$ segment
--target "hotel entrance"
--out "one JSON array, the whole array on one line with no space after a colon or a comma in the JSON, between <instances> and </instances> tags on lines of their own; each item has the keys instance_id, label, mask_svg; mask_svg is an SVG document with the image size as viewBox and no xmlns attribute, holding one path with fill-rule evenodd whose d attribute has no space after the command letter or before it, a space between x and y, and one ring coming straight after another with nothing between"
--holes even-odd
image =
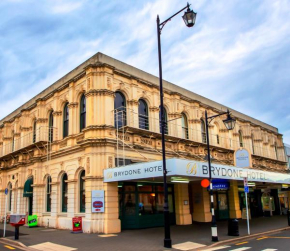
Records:
<instances>
[{"instance_id":1,"label":"hotel entrance","mask_svg":"<svg viewBox=\"0 0 290 251\"><path fill-rule=\"evenodd\" d=\"M133 229L154 227L163 226L164 224L163 204L164 200L164 192L162 184L146 183L135 183L119 182L118 186L119 192L119 217L121 221L121 229ZM169 207L171 224L175 224L174 194L174 185L168 185L168 189Z\"/></svg>"}]
</instances>

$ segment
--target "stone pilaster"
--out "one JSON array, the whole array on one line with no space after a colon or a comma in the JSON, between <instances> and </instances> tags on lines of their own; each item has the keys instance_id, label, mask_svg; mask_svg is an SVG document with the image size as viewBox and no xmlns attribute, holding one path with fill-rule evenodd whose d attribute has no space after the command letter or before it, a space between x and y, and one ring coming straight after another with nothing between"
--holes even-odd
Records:
<instances>
[{"instance_id":1,"label":"stone pilaster","mask_svg":"<svg viewBox=\"0 0 290 251\"><path fill-rule=\"evenodd\" d=\"M187 225L192 224L192 219L190 213L189 203L188 188L188 184L176 184L174 185L175 201L176 223L178 225Z\"/></svg>"},{"instance_id":2,"label":"stone pilaster","mask_svg":"<svg viewBox=\"0 0 290 251\"><path fill-rule=\"evenodd\" d=\"M229 197L229 210L230 218L241 218L241 213L239 199L238 188L237 181L230 181Z\"/></svg>"}]
</instances>

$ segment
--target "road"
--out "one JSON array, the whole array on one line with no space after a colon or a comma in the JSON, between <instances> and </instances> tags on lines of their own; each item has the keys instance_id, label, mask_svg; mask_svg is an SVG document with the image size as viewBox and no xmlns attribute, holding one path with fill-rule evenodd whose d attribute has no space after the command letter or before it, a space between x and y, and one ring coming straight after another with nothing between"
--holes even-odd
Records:
<instances>
[{"instance_id":1,"label":"road","mask_svg":"<svg viewBox=\"0 0 290 251\"><path fill-rule=\"evenodd\" d=\"M0 251L4 251L15 250L15 251L20 250L27 250L23 248L19 248L15 246L10 244L6 244L1 241L0 242Z\"/></svg>"},{"instance_id":2,"label":"road","mask_svg":"<svg viewBox=\"0 0 290 251\"><path fill-rule=\"evenodd\" d=\"M223 251L242 251L246 250L253 251L290 251L290 230L286 230L288 231L282 231L282 232L271 235L259 236L261 237L253 239L246 241L242 241L223 246L217 246L213 248L205 249L201 250L204 251L216 251L214 250Z\"/></svg>"}]
</instances>

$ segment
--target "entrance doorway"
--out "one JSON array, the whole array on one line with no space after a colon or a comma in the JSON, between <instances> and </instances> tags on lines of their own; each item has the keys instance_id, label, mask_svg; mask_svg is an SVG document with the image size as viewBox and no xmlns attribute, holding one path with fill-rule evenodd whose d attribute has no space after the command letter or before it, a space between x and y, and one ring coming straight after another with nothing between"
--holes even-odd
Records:
<instances>
[{"instance_id":1,"label":"entrance doorway","mask_svg":"<svg viewBox=\"0 0 290 251\"><path fill-rule=\"evenodd\" d=\"M119 217L121 221L121 225L122 229L133 229L154 227L163 226L164 224L164 216L163 212L164 194L163 185L159 184L143 183L122 183L120 182L118 186L119 188ZM171 224L175 224L174 196L173 185L168 185L168 194L169 204L170 218Z\"/></svg>"},{"instance_id":2,"label":"entrance doorway","mask_svg":"<svg viewBox=\"0 0 290 251\"><path fill-rule=\"evenodd\" d=\"M229 219L229 213L228 198L228 194L227 190L223 191L216 191L214 194L214 205L215 213L217 220L222 220Z\"/></svg>"},{"instance_id":3,"label":"entrance doorway","mask_svg":"<svg viewBox=\"0 0 290 251\"><path fill-rule=\"evenodd\" d=\"M33 186L32 188L33 182L33 177L31 177L27 179L24 185L24 188L23 197L27 197L28 199L28 214L31 215L33 214Z\"/></svg>"}]
</instances>

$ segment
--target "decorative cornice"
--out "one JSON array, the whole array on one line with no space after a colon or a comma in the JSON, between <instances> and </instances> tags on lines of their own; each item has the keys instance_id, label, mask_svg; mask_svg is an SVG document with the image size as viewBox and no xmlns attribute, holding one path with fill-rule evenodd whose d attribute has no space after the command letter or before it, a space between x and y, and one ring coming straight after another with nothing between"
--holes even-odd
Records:
<instances>
[{"instance_id":1,"label":"decorative cornice","mask_svg":"<svg viewBox=\"0 0 290 251\"><path fill-rule=\"evenodd\" d=\"M200 124L201 122L201 120L199 119L189 119L188 122L191 123L196 124Z\"/></svg>"},{"instance_id":2,"label":"decorative cornice","mask_svg":"<svg viewBox=\"0 0 290 251\"><path fill-rule=\"evenodd\" d=\"M85 95L86 97L95 96L110 96L115 97L115 92L111 91L112 90L102 89L92 89L88 91Z\"/></svg>"},{"instance_id":3,"label":"decorative cornice","mask_svg":"<svg viewBox=\"0 0 290 251\"><path fill-rule=\"evenodd\" d=\"M159 107L154 106L150 106L152 107L149 107L149 110L152 112L159 112Z\"/></svg>"},{"instance_id":4,"label":"decorative cornice","mask_svg":"<svg viewBox=\"0 0 290 251\"><path fill-rule=\"evenodd\" d=\"M132 99L130 100L129 100L126 102L130 105L138 105L139 104L138 100Z\"/></svg>"},{"instance_id":5,"label":"decorative cornice","mask_svg":"<svg viewBox=\"0 0 290 251\"><path fill-rule=\"evenodd\" d=\"M35 121L38 123L45 123L49 120L46 118L39 118Z\"/></svg>"},{"instance_id":6,"label":"decorative cornice","mask_svg":"<svg viewBox=\"0 0 290 251\"><path fill-rule=\"evenodd\" d=\"M89 126L88 126L81 131L85 132L91 130L101 130L110 128L111 129L115 129L115 127L110 125L91 125Z\"/></svg>"},{"instance_id":7,"label":"decorative cornice","mask_svg":"<svg viewBox=\"0 0 290 251\"><path fill-rule=\"evenodd\" d=\"M53 114L53 116L61 116L62 115L62 111L55 111L51 114Z\"/></svg>"},{"instance_id":8,"label":"decorative cornice","mask_svg":"<svg viewBox=\"0 0 290 251\"><path fill-rule=\"evenodd\" d=\"M71 108L77 108L78 106L78 102L72 102L68 104L68 107Z\"/></svg>"}]
</instances>

